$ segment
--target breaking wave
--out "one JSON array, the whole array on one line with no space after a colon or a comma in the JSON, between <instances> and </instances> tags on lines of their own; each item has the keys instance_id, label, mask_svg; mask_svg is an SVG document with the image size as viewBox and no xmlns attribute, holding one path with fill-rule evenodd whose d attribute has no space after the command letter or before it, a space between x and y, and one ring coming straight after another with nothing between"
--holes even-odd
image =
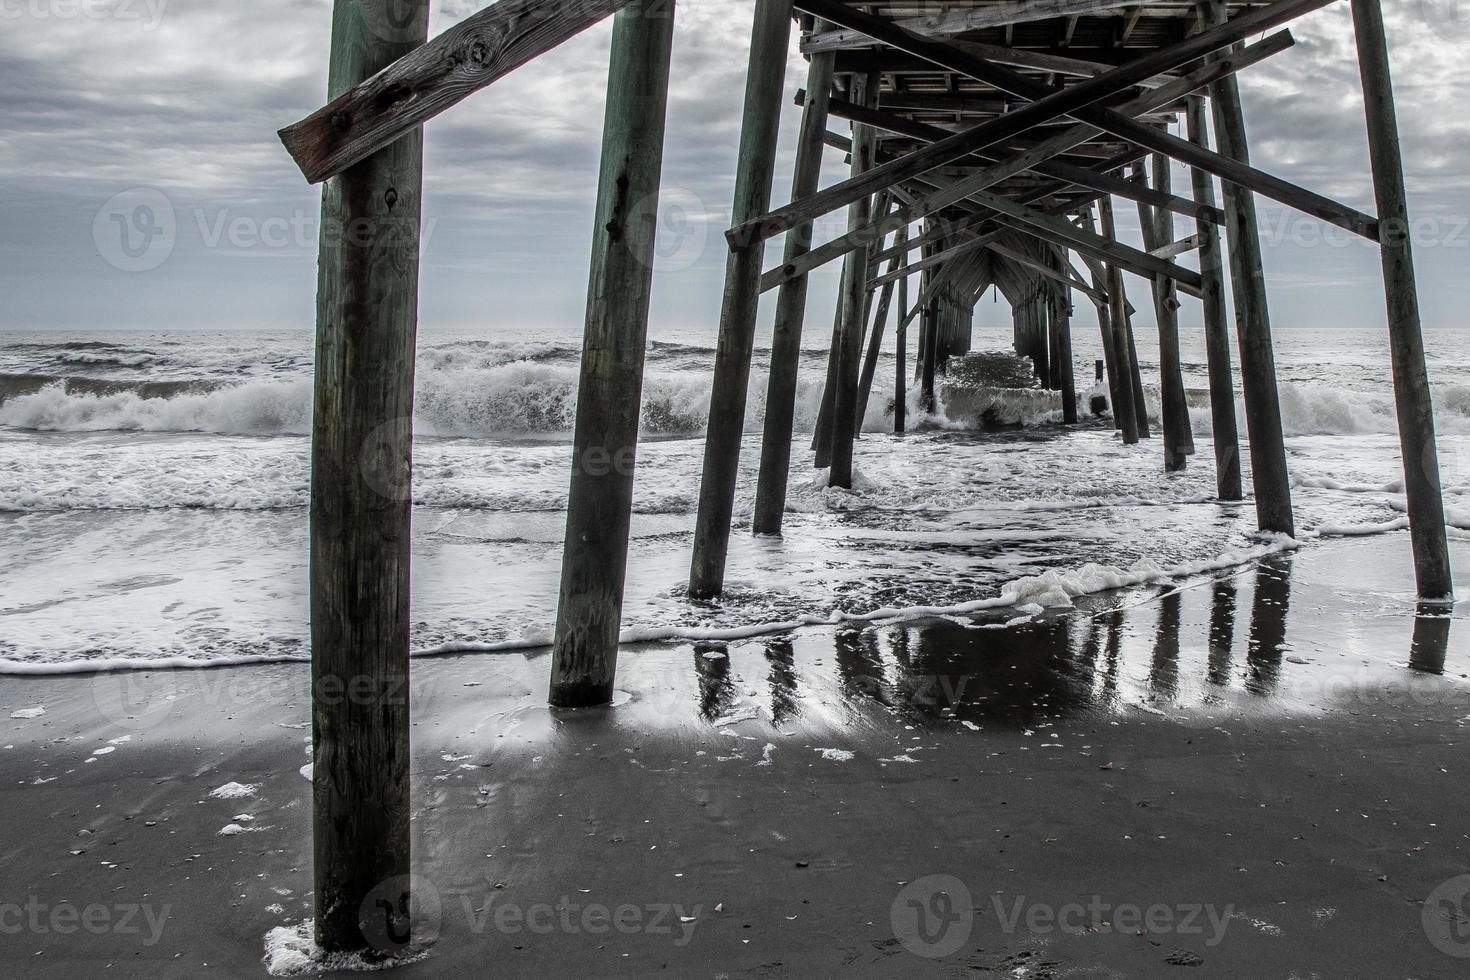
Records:
<instances>
[{"instance_id":1,"label":"breaking wave","mask_svg":"<svg viewBox=\"0 0 1470 980\"><path fill-rule=\"evenodd\" d=\"M23 389L0 403L0 427L46 432L191 432L261 436L310 434L312 389L309 379L261 380L229 385L181 383L161 391L159 384L102 384L90 380L49 378L28 380ZM578 374L574 366L522 361L490 368L421 369L417 380L415 428L423 436L459 437L570 433L574 422ZM645 435L695 435L704 429L710 397L708 376L692 373L650 373L644 384L642 425ZM810 379L799 385L796 426L810 429L820 406L821 383ZM762 415L765 378L753 376L747 415L754 425ZM870 407L873 424L879 425L892 397L876 391Z\"/></svg>"}]
</instances>

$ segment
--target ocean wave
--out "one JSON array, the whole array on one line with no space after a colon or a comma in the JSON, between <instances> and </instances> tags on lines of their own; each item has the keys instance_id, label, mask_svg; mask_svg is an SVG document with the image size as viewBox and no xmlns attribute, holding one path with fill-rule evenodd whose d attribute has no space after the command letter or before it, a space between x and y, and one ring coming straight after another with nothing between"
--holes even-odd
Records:
<instances>
[{"instance_id":1,"label":"ocean wave","mask_svg":"<svg viewBox=\"0 0 1470 980\"><path fill-rule=\"evenodd\" d=\"M312 385L308 378L232 383L102 383L88 379L20 377L9 381L10 396L0 403L0 426L23 430L55 432L191 432L260 436L309 434L311 423ZM570 433L575 419L578 367L522 360L489 368L431 368L419 370L416 388L415 432L422 436L463 437ZM706 374L650 372L643 383L642 430L646 435L696 435L704 430L711 388ZM820 405L821 383L813 377L799 383L795 426L810 430ZM753 375L748 398L748 426L758 426L763 414L765 378ZM881 427L892 397L875 389L865 426Z\"/></svg>"},{"instance_id":2,"label":"ocean wave","mask_svg":"<svg viewBox=\"0 0 1470 980\"><path fill-rule=\"evenodd\" d=\"M1397 432L1397 414L1392 394L1357 391L1327 384L1300 382L1283 382L1279 387L1283 433L1288 436L1320 436L1370 434L1392 434ZM1443 433L1470 434L1470 386L1455 384L1439 384L1432 387L1438 426ZM1212 428L1208 406L1191 407L1190 413L1195 434L1208 436ZM1237 396L1236 408L1242 436L1245 432L1243 400Z\"/></svg>"}]
</instances>

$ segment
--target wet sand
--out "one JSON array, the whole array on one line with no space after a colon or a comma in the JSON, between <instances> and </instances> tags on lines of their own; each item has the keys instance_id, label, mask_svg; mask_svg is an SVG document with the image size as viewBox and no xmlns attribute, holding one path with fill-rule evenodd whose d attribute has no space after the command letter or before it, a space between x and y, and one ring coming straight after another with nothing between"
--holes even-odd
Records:
<instances>
[{"instance_id":1,"label":"wet sand","mask_svg":"<svg viewBox=\"0 0 1470 980\"><path fill-rule=\"evenodd\" d=\"M1469 871L1465 743L1470 714L1470 623L1414 616L1406 534L1326 542L1231 573L1088 598L1072 611L1007 629L997 622L940 620L798 633L727 644L664 644L624 649L617 707L555 714L544 706L547 654L453 657L414 664L416 867L430 954L395 976L559 976L1464 977L1470 926L1423 904L1442 884ZM282 666L1 680L0 966L9 976L263 977L264 935L310 915L307 668ZM251 786L250 795L220 799L209 794L229 782ZM1470 570L1470 544L1455 541L1454 558Z\"/></svg>"}]
</instances>

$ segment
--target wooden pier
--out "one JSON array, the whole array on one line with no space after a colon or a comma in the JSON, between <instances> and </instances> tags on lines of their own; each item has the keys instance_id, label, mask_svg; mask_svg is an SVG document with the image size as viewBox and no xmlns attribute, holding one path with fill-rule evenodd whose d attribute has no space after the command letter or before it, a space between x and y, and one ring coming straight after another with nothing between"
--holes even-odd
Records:
<instances>
[{"instance_id":1,"label":"wooden pier","mask_svg":"<svg viewBox=\"0 0 1470 980\"><path fill-rule=\"evenodd\" d=\"M1295 532L1256 202L1259 195L1380 244L1414 560L1421 600L1444 603L1452 594L1430 392L1419 317L1405 190L1380 0L1349 0L1356 32L1377 214L1366 214L1254 167L1236 75L1269 58L1291 56L1290 22L1335 0L1136 2L1129 0L942 0L928 3L755 0L740 146L729 148L736 181L689 584L691 597L712 600L723 591L761 296L775 290L775 325L752 528L756 534L780 534L792 457L794 407L810 275L825 266L843 269L814 455L832 486L852 487L854 455L886 336L898 349L893 431L913 428L912 405L935 412L947 360L968 350L976 302L993 287L1012 308L1015 352L1033 362L1038 386L1060 392L1064 424L1079 423L1070 326L1078 293L1097 310L1112 420L1132 452L1158 453L1160 472L1185 468L1195 449L1181 372L1179 336L1201 321L1206 342L1217 493L1224 502L1244 497L1234 392L1243 391L1253 501L1261 531ZM675 0L499 0L428 42L428 0L335 0L328 104L280 134L308 181L323 182L323 226L361 231L321 242L312 468L311 550L317 941L324 950L396 952L411 928L407 678L412 425L422 124L600 20L615 16L579 395L550 701L566 708L605 704L612 698L629 532ZM791 201L772 202L780 113L794 102L802 114ZM1156 378L1140 370L1126 276L1155 313L1162 357ZM819 244L811 240L814 221L845 212L847 232ZM1125 242L1115 220L1121 205L1138 208L1143 240ZM825 148L847 152L844 177L822 188ZM788 64L795 54L808 59L805 89L785 91ZM1232 365L1226 295L1232 297L1240 370ZM1171 186L1171 167L1188 167L1189 188ZM767 264L766 241L785 235L777 262ZM1150 426L1151 391L1158 390L1158 433ZM394 948L380 941L386 907Z\"/></svg>"}]
</instances>

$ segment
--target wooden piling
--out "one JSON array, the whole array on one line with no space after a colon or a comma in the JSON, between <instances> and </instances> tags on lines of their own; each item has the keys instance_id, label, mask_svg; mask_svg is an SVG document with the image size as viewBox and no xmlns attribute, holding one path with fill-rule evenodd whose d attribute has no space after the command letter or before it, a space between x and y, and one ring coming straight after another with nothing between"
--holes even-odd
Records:
<instances>
[{"instance_id":1,"label":"wooden piling","mask_svg":"<svg viewBox=\"0 0 1470 980\"><path fill-rule=\"evenodd\" d=\"M1110 262L1106 267L1107 279L1107 291L1110 303L1109 316L1112 364L1117 367L1113 409L1125 444L1137 444L1141 435L1139 417L1146 414L1146 406L1137 396L1132 348L1129 339L1127 304L1121 269ZM1116 241L1116 231L1112 206L1110 198L1104 197L1097 202L1102 235L1110 241Z\"/></svg>"},{"instance_id":2,"label":"wooden piling","mask_svg":"<svg viewBox=\"0 0 1470 980\"><path fill-rule=\"evenodd\" d=\"M859 383L858 402L855 416L856 432L860 434L872 390L895 290L902 280L895 280L884 284L881 297L874 315L867 351ZM906 257L906 253L901 253L890 260L890 272L897 272ZM899 229L895 237L896 246L906 243L907 226Z\"/></svg>"},{"instance_id":3,"label":"wooden piling","mask_svg":"<svg viewBox=\"0 0 1470 980\"><path fill-rule=\"evenodd\" d=\"M696 598L713 598L722 592L745 418L746 401L764 250L762 241L732 250L728 260L716 356L690 574L690 595ZM736 223L764 214L769 208L782 95L790 37L792 0L756 0L732 217Z\"/></svg>"},{"instance_id":4,"label":"wooden piling","mask_svg":"<svg viewBox=\"0 0 1470 980\"><path fill-rule=\"evenodd\" d=\"M614 17L600 173L577 408L559 605L554 640L549 703L563 708L603 704L611 701L616 667L632 503L643 372L657 222L675 0L636 0Z\"/></svg>"},{"instance_id":5,"label":"wooden piling","mask_svg":"<svg viewBox=\"0 0 1470 980\"><path fill-rule=\"evenodd\" d=\"M1352 0L1352 5L1381 238L1381 252L1399 433L1418 593L1423 601L1454 601L1446 534L1432 400L1425 359L1405 188L1385 28L1379 0Z\"/></svg>"},{"instance_id":6,"label":"wooden piling","mask_svg":"<svg viewBox=\"0 0 1470 980\"><path fill-rule=\"evenodd\" d=\"M854 441L860 420L856 418L866 304L871 254L876 250L872 246L847 254L848 271L842 323L837 343L837 376L832 402L832 454L828 486L852 489ZM853 124L850 173L857 178L873 167L877 135L870 126ZM849 97L856 105L868 105L876 100L879 78L875 72L869 76L855 75L850 85ZM872 215L872 198L864 196L852 202L848 211L848 230L866 227Z\"/></svg>"},{"instance_id":7,"label":"wooden piling","mask_svg":"<svg viewBox=\"0 0 1470 980\"><path fill-rule=\"evenodd\" d=\"M1197 220L1196 231L1200 243L1198 250L1202 284L1203 313L1212 425L1212 437L1216 471L1217 495L1221 501L1240 501L1243 497L1242 479L1231 353L1225 300L1224 259L1219 232L1214 224L1201 218ZM1208 149L1209 141L1204 96L1192 95L1188 99L1187 126L1189 140ZM1213 207L1215 200L1213 176L1200 168L1190 167L1192 186L1196 203Z\"/></svg>"},{"instance_id":8,"label":"wooden piling","mask_svg":"<svg viewBox=\"0 0 1470 980\"><path fill-rule=\"evenodd\" d=\"M1044 305L1045 301L1043 291L1046 287L1038 283L1036 292L1027 303L1027 320L1031 338L1032 358L1038 378L1044 387L1050 388L1051 364L1051 354Z\"/></svg>"},{"instance_id":9,"label":"wooden piling","mask_svg":"<svg viewBox=\"0 0 1470 980\"><path fill-rule=\"evenodd\" d=\"M1107 380L1108 406L1114 429L1122 432L1122 417L1119 407L1120 403L1119 384L1121 372L1116 362L1116 348L1113 334L1111 297L1106 271L1101 263L1087 262L1084 256L1092 281L1094 297L1094 304L1100 332L1101 349L1103 356L1097 363L1100 371L1097 381ZM1095 222L1090 208L1083 212L1083 227L1092 228Z\"/></svg>"},{"instance_id":10,"label":"wooden piling","mask_svg":"<svg viewBox=\"0 0 1470 980\"><path fill-rule=\"evenodd\" d=\"M802 336L809 281L805 274L783 283L778 293L771 350L761 454L752 530L756 534L781 534L790 464ZM835 53L819 53L810 57L804 107L793 179L793 200L814 193L819 184L835 59ZM808 223L794 229L786 238L783 265L811 249L812 224ZM818 21L818 30L830 25Z\"/></svg>"},{"instance_id":11,"label":"wooden piling","mask_svg":"<svg viewBox=\"0 0 1470 980\"><path fill-rule=\"evenodd\" d=\"M313 745L313 852L316 943L323 951L397 953L409 942L410 839L409 668L412 437L422 175L422 135L416 130L354 164L324 186L318 276L310 515L310 609ZM336 98L422 44L427 36L428 0L336 0L333 13L328 95ZM390 33L372 29L387 17L389 6L403 19L404 29ZM359 230L353 235L332 234L345 227Z\"/></svg>"},{"instance_id":12,"label":"wooden piling","mask_svg":"<svg viewBox=\"0 0 1470 980\"><path fill-rule=\"evenodd\" d=\"M896 358L894 406L894 432L900 434L906 432L907 364L907 339L908 319L906 312L908 305L908 276L898 279L898 312L895 332ZM904 252L900 257L900 267L905 268L908 263L908 253ZM906 225L899 235L906 235Z\"/></svg>"},{"instance_id":13,"label":"wooden piling","mask_svg":"<svg viewBox=\"0 0 1470 980\"><path fill-rule=\"evenodd\" d=\"M937 369L937 333L939 316L940 300L936 297L927 304L923 313L923 324L921 328L922 350L922 359L920 393L921 405L927 414L936 414L938 409L936 398L935 380Z\"/></svg>"},{"instance_id":14,"label":"wooden piling","mask_svg":"<svg viewBox=\"0 0 1470 980\"><path fill-rule=\"evenodd\" d=\"M1056 325L1057 355L1060 365L1059 381L1062 395L1064 424L1075 424L1079 421L1073 352L1071 338L1071 323L1072 305L1070 288L1064 286L1056 291L1050 308L1052 317Z\"/></svg>"},{"instance_id":15,"label":"wooden piling","mask_svg":"<svg viewBox=\"0 0 1470 980\"><path fill-rule=\"evenodd\" d=\"M850 263L844 263L840 274L822 393L812 439L815 468L824 469L830 467L832 448L832 421L839 366L841 332L843 328L846 299L850 288L849 281Z\"/></svg>"},{"instance_id":16,"label":"wooden piling","mask_svg":"<svg viewBox=\"0 0 1470 980\"><path fill-rule=\"evenodd\" d=\"M1184 471L1194 448L1186 394L1183 380L1178 331L1178 296L1174 283L1165 276L1153 276L1152 293L1159 340L1161 422L1166 472ZM1172 211L1140 202L1138 206L1145 247L1151 251L1163 248L1174 241L1174 217ZM1152 161L1152 187L1164 195L1172 192L1169 159L1162 154L1155 154ZM1140 178L1145 174L1140 163L1136 172Z\"/></svg>"},{"instance_id":17,"label":"wooden piling","mask_svg":"<svg viewBox=\"0 0 1470 980\"><path fill-rule=\"evenodd\" d=\"M1247 427L1258 525L1261 530L1293 534L1295 529L1274 358L1274 352L1254 194L1242 186L1226 181L1223 190ZM1219 154L1248 165L1250 161L1243 110L1235 77L1230 75L1212 84L1210 91ZM1224 3L1211 2L1207 13L1214 23L1221 23L1228 17Z\"/></svg>"}]
</instances>

